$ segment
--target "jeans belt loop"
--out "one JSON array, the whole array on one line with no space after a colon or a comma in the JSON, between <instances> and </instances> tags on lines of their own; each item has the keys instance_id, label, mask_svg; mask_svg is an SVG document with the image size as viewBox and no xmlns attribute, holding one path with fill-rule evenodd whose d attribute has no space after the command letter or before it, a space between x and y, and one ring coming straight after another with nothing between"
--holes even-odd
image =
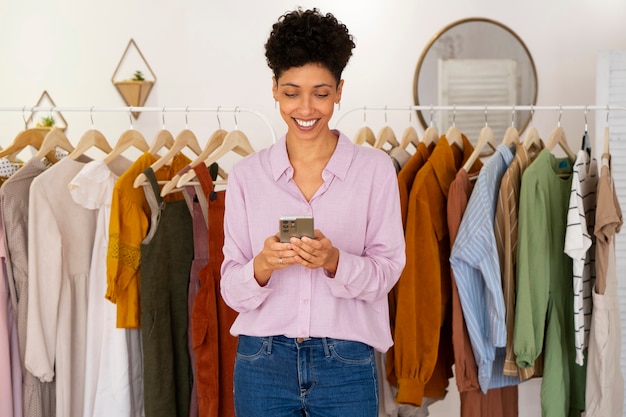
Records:
<instances>
[{"instance_id":1,"label":"jeans belt loop","mask_svg":"<svg viewBox=\"0 0 626 417\"><path fill-rule=\"evenodd\" d=\"M331 357L330 356L330 351L328 341L326 337L323 337L321 338L324 350L325 356L327 358Z\"/></svg>"},{"instance_id":2,"label":"jeans belt loop","mask_svg":"<svg viewBox=\"0 0 626 417\"><path fill-rule=\"evenodd\" d=\"M270 336L267 338L268 342L266 352L269 356L272 352L273 336Z\"/></svg>"}]
</instances>

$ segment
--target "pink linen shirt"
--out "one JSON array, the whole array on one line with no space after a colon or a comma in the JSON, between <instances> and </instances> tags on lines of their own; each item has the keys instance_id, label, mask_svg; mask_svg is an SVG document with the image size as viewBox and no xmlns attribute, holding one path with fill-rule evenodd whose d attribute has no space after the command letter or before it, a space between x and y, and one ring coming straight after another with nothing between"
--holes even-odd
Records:
<instances>
[{"instance_id":1,"label":"pink linen shirt","mask_svg":"<svg viewBox=\"0 0 626 417\"><path fill-rule=\"evenodd\" d=\"M384 151L354 144L343 134L334 130L339 137L336 149L322 173L323 184L308 202L293 180L293 169L288 158L284 136L276 143L236 163L229 174L224 225L224 260L221 270L221 293L226 303L239 313L231 329L233 335L265 336L282 335L289 337L329 337L363 342L382 352L392 346L387 295L397 281L405 263L405 248L396 171L390 158ZM262 249L266 238L278 232L280 215L313 215L315 229L319 229L340 251L339 261L335 276L331 277L322 269L310 269L297 265L274 271L266 287L261 287L254 278L253 259Z\"/></svg>"}]
</instances>

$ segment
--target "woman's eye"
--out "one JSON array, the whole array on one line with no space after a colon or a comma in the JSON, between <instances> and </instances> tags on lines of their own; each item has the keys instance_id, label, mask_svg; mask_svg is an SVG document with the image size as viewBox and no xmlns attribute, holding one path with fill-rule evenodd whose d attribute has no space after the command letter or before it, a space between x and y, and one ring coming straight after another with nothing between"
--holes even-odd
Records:
<instances>
[{"instance_id":1,"label":"woman's eye","mask_svg":"<svg viewBox=\"0 0 626 417\"><path fill-rule=\"evenodd\" d=\"M297 96L297 94L295 93L284 93L286 97L291 98L293 98Z\"/></svg>"},{"instance_id":2,"label":"woman's eye","mask_svg":"<svg viewBox=\"0 0 626 417\"><path fill-rule=\"evenodd\" d=\"M317 97L320 98L324 98L328 97L328 94L317 94Z\"/></svg>"}]
</instances>

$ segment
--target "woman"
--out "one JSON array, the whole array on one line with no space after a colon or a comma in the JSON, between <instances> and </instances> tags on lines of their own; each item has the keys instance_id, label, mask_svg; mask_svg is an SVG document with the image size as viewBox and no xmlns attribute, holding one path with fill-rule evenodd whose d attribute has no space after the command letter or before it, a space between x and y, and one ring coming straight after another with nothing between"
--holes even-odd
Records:
<instances>
[{"instance_id":1,"label":"woman","mask_svg":"<svg viewBox=\"0 0 626 417\"><path fill-rule=\"evenodd\" d=\"M234 376L235 409L238 417L283 416L378 416L378 389L374 349L384 352L391 346L387 295L398 279L405 262L404 243L395 170L389 156L380 150L355 145L343 134L328 127L335 105L340 102L343 84L341 76L355 45L346 27L331 14L321 15L317 9L303 11L299 9L282 16L274 26L265 47L267 61L273 72L273 94L288 132L275 144L237 163L231 170L226 198L224 260L222 266L221 292L225 302L239 313L230 332L239 337ZM313 215L316 229L313 237L293 237L286 244L279 241L279 218L286 215Z\"/></svg>"}]
</instances>

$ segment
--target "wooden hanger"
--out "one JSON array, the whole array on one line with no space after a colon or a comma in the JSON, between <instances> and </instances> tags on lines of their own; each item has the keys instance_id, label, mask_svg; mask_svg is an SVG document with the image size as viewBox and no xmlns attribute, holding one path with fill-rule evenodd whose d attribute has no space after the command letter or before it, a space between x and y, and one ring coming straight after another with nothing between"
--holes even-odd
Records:
<instances>
[{"instance_id":1,"label":"wooden hanger","mask_svg":"<svg viewBox=\"0 0 626 417\"><path fill-rule=\"evenodd\" d=\"M120 136L112 151L105 157L104 162L109 165L114 159L122 154L126 150L131 147L134 147L139 150L143 152L147 152L150 147L141 133L131 128L123 132Z\"/></svg>"},{"instance_id":2,"label":"wooden hanger","mask_svg":"<svg viewBox=\"0 0 626 417\"><path fill-rule=\"evenodd\" d=\"M419 136L416 129L412 126L408 126L404 131L400 141L400 145L403 149L407 148L409 144L413 144L414 147L417 148L419 141Z\"/></svg>"},{"instance_id":3,"label":"wooden hanger","mask_svg":"<svg viewBox=\"0 0 626 417\"><path fill-rule=\"evenodd\" d=\"M252 147L248 138L241 130L237 129L231 131L225 136L221 145L214 151L211 154L204 162L208 166L217 161L223 156L229 152L232 151L242 156L246 156L255 152L253 147ZM193 169L191 169L181 177L176 186L180 188L196 176Z\"/></svg>"},{"instance_id":4,"label":"wooden hanger","mask_svg":"<svg viewBox=\"0 0 626 417\"><path fill-rule=\"evenodd\" d=\"M149 149L148 152L156 156L161 149L165 148L169 150L174 146L174 138L171 132L164 128L157 132Z\"/></svg>"},{"instance_id":5,"label":"wooden hanger","mask_svg":"<svg viewBox=\"0 0 626 417\"><path fill-rule=\"evenodd\" d=\"M202 151L189 165L193 167L200 163L203 163L222 143L228 132L220 128L214 132L208 140L207 143ZM176 188L177 184L181 177L181 175L177 174L162 187L162 197ZM227 173L220 167L217 172L223 179L227 179Z\"/></svg>"},{"instance_id":6,"label":"wooden hanger","mask_svg":"<svg viewBox=\"0 0 626 417\"><path fill-rule=\"evenodd\" d=\"M202 151L202 150L194 133L188 129L183 129L177 136L172 147L168 150L169 151L150 166L154 172L156 172L168 163L170 163L176 155L180 153L182 149L186 147L190 149L198 156ZM140 173L135 179L133 184L136 189L146 183L147 179L144 173Z\"/></svg>"},{"instance_id":7,"label":"wooden hanger","mask_svg":"<svg viewBox=\"0 0 626 417\"><path fill-rule=\"evenodd\" d=\"M502 144L507 145L505 146L510 146L514 144L520 144L519 134L518 130L514 126L510 126L505 132L502 142Z\"/></svg>"},{"instance_id":8,"label":"wooden hanger","mask_svg":"<svg viewBox=\"0 0 626 417\"><path fill-rule=\"evenodd\" d=\"M74 160L85 153L88 149L93 148L99 149L106 154L109 154L112 150L112 148L105 137L101 132L97 130L92 128L84 133L81 137L76 147L67 157Z\"/></svg>"},{"instance_id":9,"label":"wooden hanger","mask_svg":"<svg viewBox=\"0 0 626 417\"><path fill-rule=\"evenodd\" d=\"M575 159L575 154L570 148L567 142L567 138L563 129L560 125L555 127L551 133L550 137L546 146L547 149L552 152L557 145L561 147L569 158L573 160Z\"/></svg>"},{"instance_id":10,"label":"wooden hanger","mask_svg":"<svg viewBox=\"0 0 626 417\"><path fill-rule=\"evenodd\" d=\"M367 143L373 147L375 146L376 142L376 137L374 133L371 128L367 126L362 126L357 132L354 141L355 144L362 145L363 143Z\"/></svg>"},{"instance_id":11,"label":"wooden hanger","mask_svg":"<svg viewBox=\"0 0 626 417\"><path fill-rule=\"evenodd\" d=\"M463 166L463 169L467 172L469 172L474 163L481 155L481 154L486 156L494 153L497 145L495 139L493 131L486 123L485 125L480 131L476 146ZM486 154L482 154L483 149L488 146L493 150Z\"/></svg>"},{"instance_id":12,"label":"wooden hanger","mask_svg":"<svg viewBox=\"0 0 626 417\"><path fill-rule=\"evenodd\" d=\"M464 149L463 142L462 133L455 125L453 123L447 131L445 136L447 140L450 145L455 144L459 147L460 151Z\"/></svg>"},{"instance_id":13,"label":"wooden hanger","mask_svg":"<svg viewBox=\"0 0 626 417\"><path fill-rule=\"evenodd\" d=\"M428 147L433 143L437 143L439 139L439 134L436 128L432 125L425 130L425 131L423 135L423 140L424 144Z\"/></svg>"},{"instance_id":14,"label":"wooden hanger","mask_svg":"<svg viewBox=\"0 0 626 417\"><path fill-rule=\"evenodd\" d=\"M533 148L538 151L542 148L541 139L537 130L534 126L530 126L528 129L526 134L523 140L522 145L526 150L530 150Z\"/></svg>"},{"instance_id":15,"label":"wooden hanger","mask_svg":"<svg viewBox=\"0 0 626 417\"><path fill-rule=\"evenodd\" d=\"M26 147L31 146L38 150L41 148L45 136L40 129L29 128L18 133L10 145L0 151L0 158L5 157L14 162L18 154Z\"/></svg>"},{"instance_id":16,"label":"wooden hanger","mask_svg":"<svg viewBox=\"0 0 626 417\"><path fill-rule=\"evenodd\" d=\"M55 155L56 148L58 147L66 151L71 152L75 149L61 129L53 128L46 134L40 148L39 149L35 156L36 158L41 159L46 158L50 154Z\"/></svg>"},{"instance_id":17,"label":"wooden hanger","mask_svg":"<svg viewBox=\"0 0 626 417\"><path fill-rule=\"evenodd\" d=\"M384 144L390 144L392 148L400 146L400 144L397 140L395 134L393 130L390 126L384 126L379 132L379 133L373 146L378 149L383 149Z\"/></svg>"}]
</instances>

